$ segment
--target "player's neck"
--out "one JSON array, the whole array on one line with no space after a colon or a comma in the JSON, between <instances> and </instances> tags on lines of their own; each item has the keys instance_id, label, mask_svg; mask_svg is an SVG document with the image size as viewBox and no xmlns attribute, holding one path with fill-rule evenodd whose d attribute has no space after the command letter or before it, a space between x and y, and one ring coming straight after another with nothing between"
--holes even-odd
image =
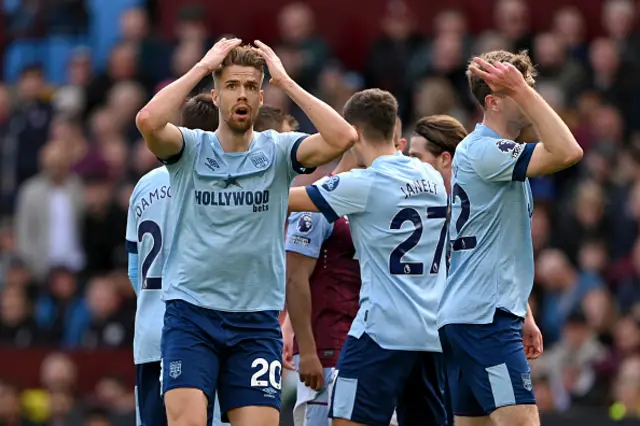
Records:
<instances>
[{"instance_id":1,"label":"player's neck","mask_svg":"<svg viewBox=\"0 0 640 426\"><path fill-rule=\"evenodd\" d=\"M243 133L233 132L228 126L220 125L216 131L216 135L219 141L221 146L225 152L243 152L248 151L253 139L254 133L252 128Z\"/></svg>"},{"instance_id":2,"label":"player's neck","mask_svg":"<svg viewBox=\"0 0 640 426\"><path fill-rule=\"evenodd\" d=\"M334 175L342 173L347 172L357 167L357 163L353 155L344 155L336 167L330 174Z\"/></svg>"},{"instance_id":3,"label":"player's neck","mask_svg":"<svg viewBox=\"0 0 640 426\"><path fill-rule=\"evenodd\" d=\"M447 194L450 194L451 178L451 168L449 168L442 172L444 181L445 187Z\"/></svg>"},{"instance_id":4,"label":"player's neck","mask_svg":"<svg viewBox=\"0 0 640 426\"><path fill-rule=\"evenodd\" d=\"M397 153L395 147L392 142L386 143L371 143L365 142L367 145L367 149L362 152L365 167L369 167L376 159L382 156L393 155Z\"/></svg>"},{"instance_id":5,"label":"player's neck","mask_svg":"<svg viewBox=\"0 0 640 426\"><path fill-rule=\"evenodd\" d=\"M501 137L505 139L511 140L515 140L520 134L521 128L517 126L509 125L509 123L503 121L495 117L485 114L483 121L483 124L488 127L495 132Z\"/></svg>"}]
</instances>

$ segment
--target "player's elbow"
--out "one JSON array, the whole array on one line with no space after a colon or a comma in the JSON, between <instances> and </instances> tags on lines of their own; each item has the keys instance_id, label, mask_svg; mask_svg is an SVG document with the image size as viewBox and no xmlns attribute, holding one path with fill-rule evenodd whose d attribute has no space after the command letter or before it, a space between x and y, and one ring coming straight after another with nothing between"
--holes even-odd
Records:
<instances>
[{"instance_id":1,"label":"player's elbow","mask_svg":"<svg viewBox=\"0 0 640 426\"><path fill-rule=\"evenodd\" d=\"M572 166L577 163L583 158L583 154L584 154L583 150L578 143L574 141L572 148L567 154L566 158L567 166L568 167Z\"/></svg>"},{"instance_id":2,"label":"player's elbow","mask_svg":"<svg viewBox=\"0 0 640 426\"><path fill-rule=\"evenodd\" d=\"M152 121L152 114L145 108L141 109L136 116L135 122L138 129L142 134L152 133L153 129Z\"/></svg>"}]
</instances>

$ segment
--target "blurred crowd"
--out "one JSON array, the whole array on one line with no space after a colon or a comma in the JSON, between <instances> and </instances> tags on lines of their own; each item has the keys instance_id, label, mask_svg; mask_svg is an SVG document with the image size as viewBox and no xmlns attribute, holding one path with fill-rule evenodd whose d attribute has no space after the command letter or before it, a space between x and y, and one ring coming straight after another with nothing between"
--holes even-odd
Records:
<instances>
[{"instance_id":1,"label":"blurred crowd","mask_svg":"<svg viewBox=\"0 0 640 426\"><path fill-rule=\"evenodd\" d=\"M633 0L602 1L602 36L587 40L583 15L577 7L555 9L552 25L541 32L531 32L529 3L519 0L497 0L492 28L473 35L468 30L469 17L464 10L443 9L433 18L429 37L417 29L418 21L403 1L391 0L381 21L380 36L370 47L364 69L346 70L314 24L314 11L302 2L286 5L277 16L279 39L270 41L293 78L339 111L352 93L366 87L381 87L397 96L407 137L418 117L434 114L451 114L471 129L479 117L466 88L465 67L471 54L498 49L528 49L539 69L538 90L567 122L586 153L580 165L557 175L531 181L536 204L532 223L537 275L531 303L545 339L545 355L533 365L535 391L542 412L564 412L576 407L603 407L613 418L640 417L640 124L640 39ZM34 62L21 67L14 83L0 82L0 190L2 219L0 223L0 345L14 348L43 347L70 349L131 348L136 298L127 277L124 239L128 198L137 179L160 164L145 147L134 124L135 114L151 95L193 66L220 34L212 33L198 8L185 6L176 18L172 39L158 37L145 8L125 8L109 30L117 32L103 67L94 62L91 50L79 45L73 49L59 85L47 80L46 63ZM41 368L42 389L23 391L16 383L0 380L0 424L105 425L132 424L133 394L116 375L102 378L90 400L75 400L76 371L71 359L57 353L46 359ZM17 24L8 28L12 44L34 31L46 38L50 32L90 27L91 17L81 13L52 15L33 7L38 1L4 1L8 19ZM265 103L286 110L298 120L301 131L314 132L311 123L277 88L265 85ZM195 91L208 90L213 82L207 77ZM21 404L27 406L28 420L19 421ZM82 411L84 420L72 420Z\"/></svg>"}]
</instances>

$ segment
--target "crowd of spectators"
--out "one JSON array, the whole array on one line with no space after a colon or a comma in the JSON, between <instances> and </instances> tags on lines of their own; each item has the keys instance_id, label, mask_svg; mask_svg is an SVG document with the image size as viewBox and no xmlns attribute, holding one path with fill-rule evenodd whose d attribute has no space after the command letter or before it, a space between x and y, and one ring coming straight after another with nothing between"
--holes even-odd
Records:
<instances>
[{"instance_id":1,"label":"crowd of spectators","mask_svg":"<svg viewBox=\"0 0 640 426\"><path fill-rule=\"evenodd\" d=\"M537 89L566 121L586 153L582 163L564 173L531 181L534 195L533 238L536 257L536 280L531 303L545 340L545 355L532 365L535 390L541 412L563 412L578 407L601 407L615 418L640 416L640 119L640 38L636 26L637 7L632 0L607 0L602 5L602 36L588 40L580 7L555 9L552 25L540 32L531 31L527 1L497 0L493 28L471 35L465 10L445 9L434 16L429 36L419 32L412 12L403 1L390 1L380 27L380 36L369 48L365 69L346 70L314 24L314 11L304 3L289 4L278 13L279 40L270 40L292 77L339 111L353 92L370 86L389 90L399 99L405 131L409 134L416 119L429 114L450 114L472 129L479 116L466 88L465 67L471 54L496 49L529 50L540 72ZM113 25L118 36L103 67L95 65L90 51L80 45L71 53L62 85L47 82L42 62L22 67L14 84L0 82L0 346L19 348L45 347L65 349L131 348L136 297L127 278L124 239L128 199L136 179L159 164L145 146L133 122L137 112L151 95L193 66L220 34L210 31L197 7L185 7L177 18L173 39L157 37L145 8L127 8ZM0 379L0 424L94 425L130 425L134 414L133 394L116 375L101 379L89 401L74 393L75 366L64 354L52 354L41 366L42 389L22 391L17 384ZM312 124L277 88L266 85L264 102L292 113L303 131L313 132ZM64 16L69 27L92 25L90 15ZM4 2L16 5L9 11L19 17L31 2ZM30 23L22 19L11 40L18 40ZM205 78L195 91L207 90L213 82ZM22 424L11 420L26 416Z\"/></svg>"}]
</instances>

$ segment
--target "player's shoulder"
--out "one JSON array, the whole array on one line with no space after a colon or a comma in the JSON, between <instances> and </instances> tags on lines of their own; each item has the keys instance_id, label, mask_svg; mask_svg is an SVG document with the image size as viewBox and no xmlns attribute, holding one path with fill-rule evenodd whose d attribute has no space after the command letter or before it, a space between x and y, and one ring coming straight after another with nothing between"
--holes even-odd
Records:
<instances>
[{"instance_id":1,"label":"player's shoulder","mask_svg":"<svg viewBox=\"0 0 640 426\"><path fill-rule=\"evenodd\" d=\"M486 126L478 124L474 130L461 142L460 146L472 159L480 159L484 157L494 156L497 154L518 156L519 151L523 149L524 144L505 138L499 135L494 131Z\"/></svg>"},{"instance_id":2,"label":"player's shoulder","mask_svg":"<svg viewBox=\"0 0 640 426\"><path fill-rule=\"evenodd\" d=\"M166 185L170 185L170 175L168 170L165 165L157 168L150 171L141 177L135 186L132 195L132 199L138 196L139 194L158 186Z\"/></svg>"},{"instance_id":3,"label":"player's shoulder","mask_svg":"<svg viewBox=\"0 0 640 426\"><path fill-rule=\"evenodd\" d=\"M306 138L309 134L298 132L287 132L281 133L274 130L270 129L264 131L258 132L254 132L255 143L259 145L270 144L280 145L294 142L298 140Z\"/></svg>"},{"instance_id":4,"label":"player's shoulder","mask_svg":"<svg viewBox=\"0 0 640 426\"><path fill-rule=\"evenodd\" d=\"M178 128L182 134L185 141L191 141L197 144L201 143L201 141L206 140L210 140L215 139L215 132L211 131L208 131L200 129L193 129L179 126Z\"/></svg>"}]
</instances>

